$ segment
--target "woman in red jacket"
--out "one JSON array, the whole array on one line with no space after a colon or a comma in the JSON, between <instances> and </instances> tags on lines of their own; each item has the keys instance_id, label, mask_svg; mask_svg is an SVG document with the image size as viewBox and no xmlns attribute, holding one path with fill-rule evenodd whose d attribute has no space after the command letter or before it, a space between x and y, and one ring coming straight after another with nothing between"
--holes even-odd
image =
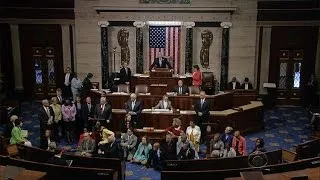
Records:
<instances>
[{"instance_id":1,"label":"woman in red jacket","mask_svg":"<svg viewBox=\"0 0 320 180\"><path fill-rule=\"evenodd\" d=\"M236 152L237 156L242 156L246 155L246 142L245 138L240 135L240 131L235 131L232 143L232 147Z\"/></svg>"},{"instance_id":2,"label":"woman in red jacket","mask_svg":"<svg viewBox=\"0 0 320 180\"><path fill-rule=\"evenodd\" d=\"M194 67L193 65L194 71L192 75L193 80L192 83L193 86L201 86L202 82L202 74L198 65L194 65Z\"/></svg>"}]
</instances>

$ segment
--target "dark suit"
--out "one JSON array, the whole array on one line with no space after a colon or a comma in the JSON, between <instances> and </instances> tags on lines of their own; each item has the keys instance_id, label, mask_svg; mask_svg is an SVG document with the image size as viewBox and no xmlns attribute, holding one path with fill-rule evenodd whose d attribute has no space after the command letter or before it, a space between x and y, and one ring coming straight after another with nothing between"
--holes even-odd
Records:
<instances>
[{"instance_id":1,"label":"dark suit","mask_svg":"<svg viewBox=\"0 0 320 180\"><path fill-rule=\"evenodd\" d=\"M182 95L186 95L184 94L189 93L189 88L187 86L183 85L181 88L182 93L181 94ZM173 89L173 92L175 92L179 94L180 94L179 92L181 91L179 90L180 88L181 87L177 86Z\"/></svg>"},{"instance_id":2,"label":"dark suit","mask_svg":"<svg viewBox=\"0 0 320 180\"><path fill-rule=\"evenodd\" d=\"M120 84L125 84L126 82L130 82L131 76L131 69L129 68L128 67L126 72L125 68L121 68L120 73Z\"/></svg>"},{"instance_id":3,"label":"dark suit","mask_svg":"<svg viewBox=\"0 0 320 180\"><path fill-rule=\"evenodd\" d=\"M127 113L131 111L136 113L136 115L132 115L132 121L134 121L136 127L138 128L140 127L139 120L140 115L142 110L142 106L140 101L136 100L134 107L132 107L132 103L130 99L129 102L128 100L125 104L125 109Z\"/></svg>"},{"instance_id":4,"label":"dark suit","mask_svg":"<svg viewBox=\"0 0 320 180\"><path fill-rule=\"evenodd\" d=\"M182 147L180 151L178 154L178 159L181 160L187 160L194 159L195 157L195 151L193 149L189 148L188 150L184 150Z\"/></svg>"},{"instance_id":5,"label":"dark suit","mask_svg":"<svg viewBox=\"0 0 320 180\"><path fill-rule=\"evenodd\" d=\"M228 90L233 90L233 82L229 82L228 85ZM235 89L240 89L240 84L237 80L236 83Z\"/></svg>"},{"instance_id":6,"label":"dark suit","mask_svg":"<svg viewBox=\"0 0 320 180\"><path fill-rule=\"evenodd\" d=\"M253 89L253 87L251 83L248 83L248 89L250 89L248 90ZM240 88L243 89L245 89L245 83L243 83Z\"/></svg>"},{"instance_id":7,"label":"dark suit","mask_svg":"<svg viewBox=\"0 0 320 180\"><path fill-rule=\"evenodd\" d=\"M207 99L205 99L201 107L201 99L198 99L195 104L194 107L195 110L197 115L197 124L201 129L201 140L204 140L204 138L206 135L206 127L203 126L202 123L206 123L208 120L210 115L209 111L210 109L210 105ZM199 112L203 113L202 114L202 116L199 116Z\"/></svg>"},{"instance_id":8,"label":"dark suit","mask_svg":"<svg viewBox=\"0 0 320 180\"><path fill-rule=\"evenodd\" d=\"M162 152L160 151L158 156L158 151L156 151L152 149L151 151L150 149L149 156L147 162L146 167L148 167L152 166L154 169L155 170L159 171L163 170L164 164L164 157Z\"/></svg>"},{"instance_id":9,"label":"dark suit","mask_svg":"<svg viewBox=\"0 0 320 180\"><path fill-rule=\"evenodd\" d=\"M89 91L91 90L89 89L93 89L90 79L86 77L83 81L83 86L81 92L81 97L83 97L83 98L87 96Z\"/></svg>"},{"instance_id":10,"label":"dark suit","mask_svg":"<svg viewBox=\"0 0 320 180\"><path fill-rule=\"evenodd\" d=\"M71 81L73 78L73 73L70 73L68 81L69 83L69 85L67 86L64 84L63 85L63 93L65 97L65 99L70 99L68 98L72 97L71 86ZM65 78L62 80L65 80L66 74L65 72L63 77ZM64 81L62 82L64 83Z\"/></svg>"},{"instance_id":11,"label":"dark suit","mask_svg":"<svg viewBox=\"0 0 320 180\"><path fill-rule=\"evenodd\" d=\"M6 131L4 135L6 138L10 138L11 136L11 132L14 126L15 125L11 122L8 122L6 129Z\"/></svg>"},{"instance_id":12,"label":"dark suit","mask_svg":"<svg viewBox=\"0 0 320 180\"><path fill-rule=\"evenodd\" d=\"M100 146L100 148L104 153L103 157L110 158L120 158L120 153L119 155L120 150L119 145L115 142L111 143L107 143L103 145Z\"/></svg>"},{"instance_id":13,"label":"dark suit","mask_svg":"<svg viewBox=\"0 0 320 180\"><path fill-rule=\"evenodd\" d=\"M168 143L166 142L161 145L161 149L163 153L165 161L166 160L173 160L177 159L176 152L176 142L173 140L172 140Z\"/></svg>"},{"instance_id":14,"label":"dark suit","mask_svg":"<svg viewBox=\"0 0 320 180\"><path fill-rule=\"evenodd\" d=\"M40 140L40 148L46 150L48 149L49 144L48 143L48 139L46 137L42 137ZM50 138L51 143L52 142L54 142L56 141L52 138Z\"/></svg>"},{"instance_id":15,"label":"dark suit","mask_svg":"<svg viewBox=\"0 0 320 180\"><path fill-rule=\"evenodd\" d=\"M50 115L49 117L47 113L46 112L46 111L42 105L38 112L38 116L40 120L40 136L43 136L44 134L45 129L47 128L53 131L52 124L50 125L47 124L49 120L50 116L52 116L52 122L54 119L54 115L55 117L53 109L50 105L48 108L49 108ZM54 134L54 133L55 132L51 133Z\"/></svg>"},{"instance_id":16,"label":"dark suit","mask_svg":"<svg viewBox=\"0 0 320 180\"><path fill-rule=\"evenodd\" d=\"M224 144L224 146L225 148L228 143L229 147L233 147L232 146L233 135L231 134L227 136L227 134L223 133L221 136L221 140Z\"/></svg>"},{"instance_id":17,"label":"dark suit","mask_svg":"<svg viewBox=\"0 0 320 180\"><path fill-rule=\"evenodd\" d=\"M77 125L76 129L77 137L81 134L84 127L83 121L82 118L82 109L83 105L81 103L77 104L79 103L75 103L76 111L77 111L76 114L76 127Z\"/></svg>"},{"instance_id":18,"label":"dark suit","mask_svg":"<svg viewBox=\"0 0 320 180\"><path fill-rule=\"evenodd\" d=\"M156 58L153 62L149 69L151 71L153 67L160 68L165 68L169 67L167 68L172 69L172 67L168 60L166 59L168 58L162 58L162 62L160 66L160 59L158 58Z\"/></svg>"},{"instance_id":19,"label":"dark suit","mask_svg":"<svg viewBox=\"0 0 320 180\"><path fill-rule=\"evenodd\" d=\"M121 132L123 133L127 133L128 127L130 128L134 128L134 121L132 120L128 122L124 120L120 122L121 126L120 129L121 127Z\"/></svg>"},{"instance_id":20,"label":"dark suit","mask_svg":"<svg viewBox=\"0 0 320 180\"><path fill-rule=\"evenodd\" d=\"M112 117L112 108L110 104L106 103L103 110L101 107L103 105L97 104L94 111L94 117L98 119L109 120L111 121Z\"/></svg>"},{"instance_id":21,"label":"dark suit","mask_svg":"<svg viewBox=\"0 0 320 180\"><path fill-rule=\"evenodd\" d=\"M92 118L94 117L94 113L95 107L92 103L91 106L90 110L87 103L85 104L83 104L82 107L82 121L83 127L87 127L86 126L91 130L91 123L89 126L88 122L88 119L89 117Z\"/></svg>"}]
</instances>

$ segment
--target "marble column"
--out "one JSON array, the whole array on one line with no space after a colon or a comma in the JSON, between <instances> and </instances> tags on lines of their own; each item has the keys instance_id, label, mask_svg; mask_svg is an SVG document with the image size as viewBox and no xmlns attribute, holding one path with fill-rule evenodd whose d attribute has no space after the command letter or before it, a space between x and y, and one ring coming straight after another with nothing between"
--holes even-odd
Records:
<instances>
[{"instance_id":1,"label":"marble column","mask_svg":"<svg viewBox=\"0 0 320 180\"><path fill-rule=\"evenodd\" d=\"M70 42L70 35L69 24L61 24L62 40L62 46L63 60L63 64L65 70L67 67L71 67L71 59Z\"/></svg>"},{"instance_id":2,"label":"marble column","mask_svg":"<svg viewBox=\"0 0 320 180\"><path fill-rule=\"evenodd\" d=\"M185 73L191 73L192 71L192 67L193 61L192 63L193 57L193 29L192 29L195 25L195 23L193 22L184 22L184 24L183 24L186 29L186 37L185 54Z\"/></svg>"},{"instance_id":3,"label":"marble column","mask_svg":"<svg viewBox=\"0 0 320 180\"><path fill-rule=\"evenodd\" d=\"M223 29L222 34L222 42L221 61L221 66L220 85L220 89L221 91L227 89L228 79L229 60L229 29L232 25L232 23L230 22L223 22L220 24Z\"/></svg>"},{"instance_id":4,"label":"marble column","mask_svg":"<svg viewBox=\"0 0 320 180\"><path fill-rule=\"evenodd\" d=\"M22 71L20 48L19 28L19 25L17 24L10 24L11 36L12 46L13 62L14 72L15 78L14 76L15 84L15 90L18 91L23 91L24 87L23 88Z\"/></svg>"},{"instance_id":5,"label":"marble column","mask_svg":"<svg viewBox=\"0 0 320 180\"><path fill-rule=\"evenodd\" d=\"M104 89L108 88L109 72L109 66L108 51L108 31L107 26L108 28L109 22L107 21L99 21L98 24L100 26L101 30L101 61L102 79L102 86L101 84L102 89Z\"/></svg>"},{"instance_id":6,"label":"marble column","mask_svg":"<svg viewBox=\"0 0 320 180\"><path fill-rule=\"evenodd\" d=\"M142 74L144 72L143 67L144 63L143 56L143 28L145 24L143 21L137 21L132 24L136 27L136 73L140 73Z\"/></svg>"}]
</instances>

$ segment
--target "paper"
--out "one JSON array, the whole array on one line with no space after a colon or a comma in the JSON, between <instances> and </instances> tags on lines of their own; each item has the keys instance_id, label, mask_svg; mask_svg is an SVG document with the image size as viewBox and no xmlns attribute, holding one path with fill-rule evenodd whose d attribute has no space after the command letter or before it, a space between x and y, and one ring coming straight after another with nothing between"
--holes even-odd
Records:
<instances>
[{"instance_id":1,"label":"paper","mask_svg":"<svg viewBox=\"0 0 320 180\"><path fill-rule=\"evenodd\" d=\"M28 137L28 130L21 130L21 133L24 138Z\"/></svg>"}]
</instances>

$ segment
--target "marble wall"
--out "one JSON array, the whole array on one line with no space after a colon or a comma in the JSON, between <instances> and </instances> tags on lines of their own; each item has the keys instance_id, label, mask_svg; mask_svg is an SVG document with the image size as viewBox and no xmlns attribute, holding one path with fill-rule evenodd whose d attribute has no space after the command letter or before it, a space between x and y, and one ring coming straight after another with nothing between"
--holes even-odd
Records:
<instances>
[{"instance_id":1,"label":"marble wall","mask_svg":"<svg viewBox=\"0 0 320 180\"><path fill-rule=\"evenodd\" d=\"M133 21L160 20L173 21L171 20L206 22L219 22L230 21L233 25L230 29L230 45L229 78L235 76L242 80L245 77L249 77L252 82L255 82L254 74L255 70L256 33L257 0L196 0L189 4L180 5L154 4L139 4L139 0L128 0L124 1L114 0L75 0L75 7L76 51L76 68L81 78L89 72L93 72L94 76L93 81L101 82L101 33L98 24L99 21ZM153 13L149 12L133 12L129 13L115 12L106 12L96 13L95 7L114 8L147 8L151 9L175 7L178 8L195 8L199 9L204 8L238 8L231 14L225 12L199 13L167 13L154 11ZM216 28L211 28L214 34L214 41L210 50L210 68L214 73L219 81L220 73L221 33L222 29L218 27ZM193 31L194 50L193 54L194 62L198 63L201 44L200 33L202 29L209 29L196 27ZM148 53L147 28L144 28L144 70L148 69L147 58ZM130 42L131 58L135 58L135 26L130 29ZM108 47L117 45L116 41L112 39L117 30L108 30L111 40ZM181 48L185 47L185 39L183 39ZM184 61L184 50L182 49L181 57ZM130 66L135 71L135 66L133 62ZM184 29L182 32L182 38L185 31ZM184 63L180 64L183 68ZM116 27L107 27L111 29ZM118 70L119 63L116 67Z\"/></svg>"}]
</instances>

